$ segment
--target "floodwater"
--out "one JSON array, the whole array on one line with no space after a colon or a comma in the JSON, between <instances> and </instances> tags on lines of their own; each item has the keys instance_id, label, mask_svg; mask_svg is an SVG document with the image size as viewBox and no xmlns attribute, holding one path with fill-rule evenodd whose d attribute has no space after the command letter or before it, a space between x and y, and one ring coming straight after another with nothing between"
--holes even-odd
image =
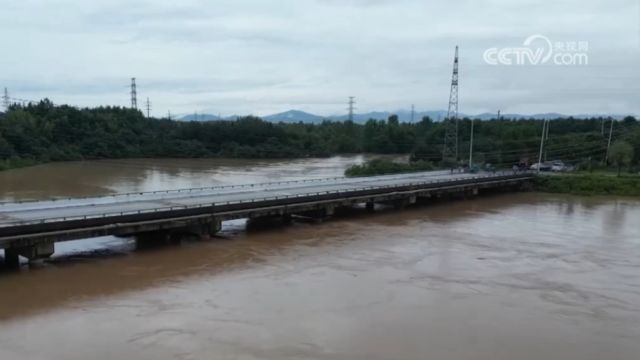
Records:
<instances>
[{"instance_id":1,"label":"floodwater","mask_svg":"<svg viewBox=\"0 0 640 360\"><path fill-rule=\"evenodd\" d=\"M581 197L521 193L486 196L472 200L436 203L399 210L384 210L372 215L359 210L320 224L301 223L247 230L241 221L226 224L220 237L142 251L133 249L131 240L104 238L100 244L67 246L54 261L17 272L0 273L0 359L248 359L457 359L561 359L565 360L640 359L640 200L621 198ZM228 183L339 175L349 163L362 161L361 157L317 160L254 162L143 160L58 164L0 173L3 196L10 199L74 196Z\"/></svg>"}]
</instances>

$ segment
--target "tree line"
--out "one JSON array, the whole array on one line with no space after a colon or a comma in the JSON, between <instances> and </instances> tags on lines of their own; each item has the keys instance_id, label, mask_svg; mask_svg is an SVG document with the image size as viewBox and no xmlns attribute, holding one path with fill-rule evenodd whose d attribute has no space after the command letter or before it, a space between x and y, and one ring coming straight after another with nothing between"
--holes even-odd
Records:
<instances>
[{"instance_id":1,"label":"tree line","mask_svg":"<svg viewBox=\"0 0 640 360\"><path fill-rule=\"evenodd\" d=\"M324 157L339 154L367 153L388 154L411 154L412 160L436 163L441 162L446 122L437 122L427 117L416 123L400 123L396 115L383 120L372 119L364 123L326 121L316 124L294 123L270 123L252 115L232 121L189 122L164 119L146 118L140 111L121 107L76 108L69 106L56 106L46 99L38 103L26 105L13 105L6 113L0 114L0 169L43 162L115 158L168 157L186 158L203 157L270 158ZM531 119L494 119L474 122L474 159L479 163L507 165L526 159L537 161L543 121ZM604 158L609 137L610 121L604 118L583 119L563 118L552 120L544 154L547 160L560 159L570 162L601 162ZM637 119L629 117L613 123L612 142L621 141L630 146L633 152L630 163L636 166L640 164L640 125ZM466 118L459 121L459 159L468 159L471 121Z\"/></svg>"}]
</instances>

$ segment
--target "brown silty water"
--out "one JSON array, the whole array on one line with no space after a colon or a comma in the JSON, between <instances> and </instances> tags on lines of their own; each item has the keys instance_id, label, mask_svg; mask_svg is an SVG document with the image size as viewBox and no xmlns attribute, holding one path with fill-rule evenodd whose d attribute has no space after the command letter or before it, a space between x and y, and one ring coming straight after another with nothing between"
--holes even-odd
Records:
<instances>
[{"instance_id":1,"label":"brown silty water","mask_svg":"<svg viewBox=\"0 0 640 360\"><path fill-rule=\"evenodd\" d=\"M132 239L102 238L61 244L54 260L29 269L0 273L0 359L552 359L638 359L640 347L640 201L631 199L521 193L481 197L472 200L437 203L370 214L357 210L320 224L296 223L253 230L240 221L226 223L219 238L188 241L183 244L136 251ZM289 161L186 160L136 160L54 164L0 173L1 196L6 199L87 196L121 192L340 175L347 165L362 161L362 156L319 160Z\"/></svg>"}]
</instances>

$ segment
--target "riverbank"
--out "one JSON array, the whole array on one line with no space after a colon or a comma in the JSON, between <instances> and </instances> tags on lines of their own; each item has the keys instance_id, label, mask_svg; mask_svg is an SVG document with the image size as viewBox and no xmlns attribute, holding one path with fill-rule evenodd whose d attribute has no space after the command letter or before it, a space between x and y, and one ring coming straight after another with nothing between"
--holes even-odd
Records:
<instances>
[{"instance_id":1,"label":"riverbank","mask_svg":"<svg viewBox=\"0 0 640 360\"><path fill-rule=\"evenodd\" d=\"M553 176L540 176L535 178L535 190L540 192L573 194L580 195L608 195L631 196L640 196L640 176L634 175L623 175L618 177L613 174L600 173L598 174L569 174Z\"/></svg>"}]
</instances>

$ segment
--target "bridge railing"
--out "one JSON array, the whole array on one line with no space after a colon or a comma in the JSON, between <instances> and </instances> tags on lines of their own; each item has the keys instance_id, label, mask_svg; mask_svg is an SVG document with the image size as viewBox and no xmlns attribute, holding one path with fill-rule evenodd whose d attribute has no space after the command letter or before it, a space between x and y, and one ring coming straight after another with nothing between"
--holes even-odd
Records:
<instances>
[{"instance_id":1,"label":"bridge railing","mask_svg":"<svg viewBox=\"0 0 640 360\"><path fill-rule=\"evenodd\" d=\"M62 197L45 199L33 199L9 201L0 201L0 206L7 205L44 202L69 201L77 200L98 199L111 198L126 197L150 195L197 192L200 191L229 189L252 188L256 188L268 186L292 184L297 183L304 183L328 181L334 181L344 179L346 177L331 177L327 178L304 179L296 180L287 180L272 182L226 185L222 185L203 187L163 190L159 190L139 192L135 192L108 194L103 196L66 197Z\"/></svg>"},{"instance_id":2,"label":"bridge railing","mask_svg":"<svg viewBox=\"0 0 640 360\"><path fill-rule=\"evenodd\" d=\"M0 201L0 207L19 204L23 204L47 202L79 201L84 200L94 199L98 200L122 198L127 198L137 196L171 194L192 193L205 191L218 190L258 188L271 186L295 184L304 184L308 183L347 180L356 182L360 179L366 179L366 177L356 177L352 178L341 176L339 177L316 178L310 179L288 180L269 182L243 184L221 185L202 187L152 191L136 192L118 193L101 196L67 197L63 197L44 199L34 199L7 201ZM422 174L426 177L433 176L441 176L442 172L431 174L434 172L418 172L414 173L386 175L381 175L390 179L399 178L403 176L410 175L414 176Z\"/></svg>"},{"instance_id":3,"label":"bridge railing","mask_svg":"<svg viewBox=\"0 0 640 360\"><path fill-rule=\"evenodd\" d=\"M372 190L381 190L402 187L417 187L442 183L442 184L451 183L464 180L468 181L473 180L486 180L494 178L501 178L508 175L514 175L514 173L505 171L489 175L481 176L442 179L438 180L413 182L405 183L400 185L396 184L390 185L373 185L354 188L302 193L289 195L276 196L212 203L206 203L191 205L171 206L129 211L113 212L79 216L57 217L46 218L31 220L24 220L0 224L0 228L5 227L44 224L80 220L86 220L121 216L145 214L193 209L209 208L213 209L218 206L264 202L272 200L279 200L345 193L362 192ZM529 172L521 172L518 174L526 174Z\"/></svg>"}]
</instances>

